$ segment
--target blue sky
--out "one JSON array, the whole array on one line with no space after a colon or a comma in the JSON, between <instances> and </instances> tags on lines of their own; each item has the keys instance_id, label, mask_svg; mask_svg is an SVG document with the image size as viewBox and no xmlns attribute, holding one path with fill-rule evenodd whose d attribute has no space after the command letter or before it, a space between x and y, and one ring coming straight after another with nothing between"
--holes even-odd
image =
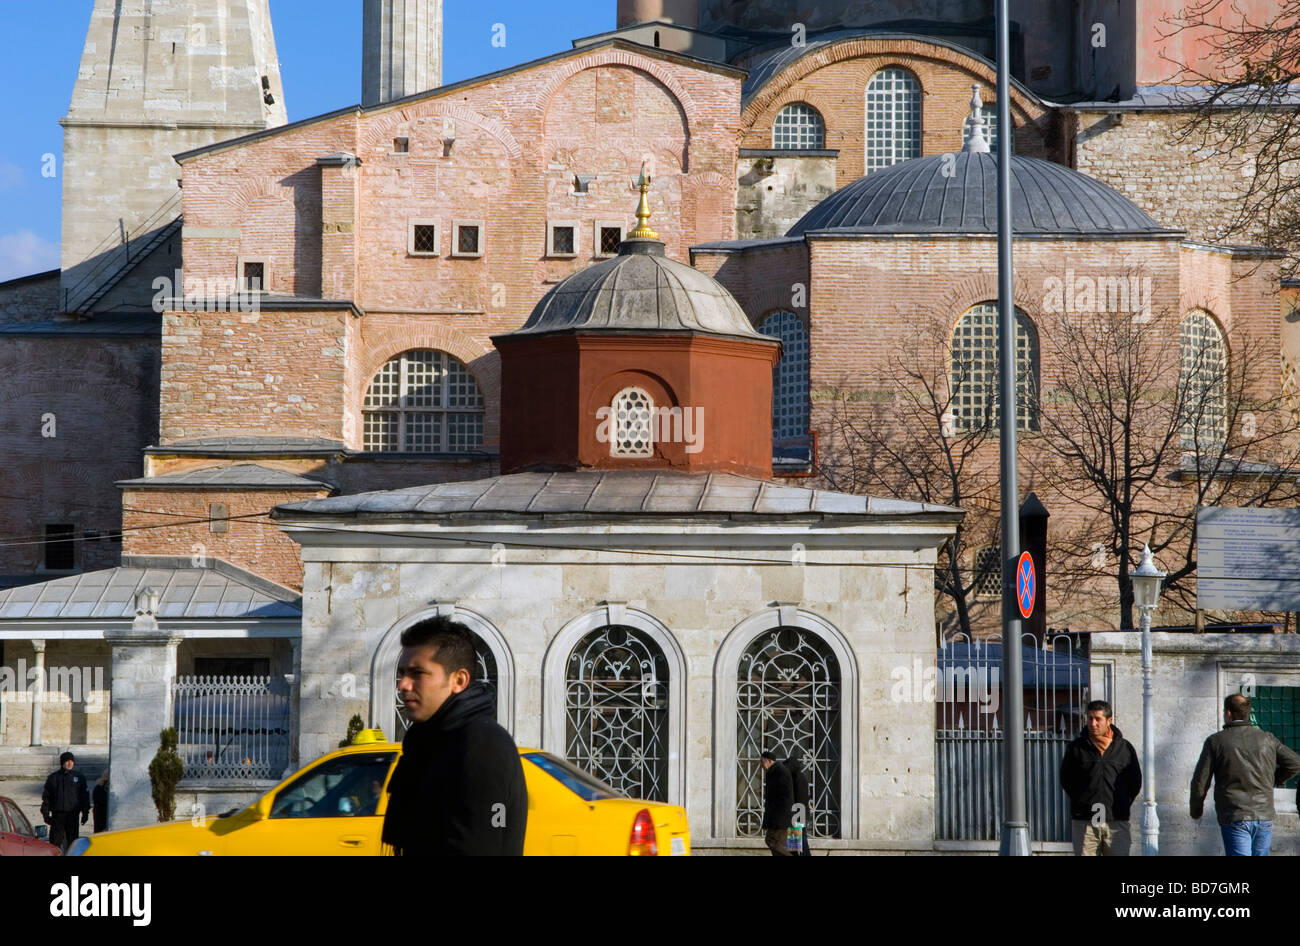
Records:
<instances>
[{"instance_id":1,"label":"blue sky","mask_svg":"<svg viewBox=\"0 0 1300 946\"><path fill-rule=\"evenodd\" d=\"M9 93L0 100L0 111L7 134L0 139L0 280L58 266L61 179L42 176L42 158L49 152L61 156L62 134L58 120L66 115L94 0L0 0L0 77ZM615 0L444 0L443 79L447 83L487 73L570 48L572 39L614 29ZM289 119L297 120L360 102L361 85L361 0L270 0ZM493 27L499 22L505 26L505 46L492 46Z\"/></svg>"}]
</instances>

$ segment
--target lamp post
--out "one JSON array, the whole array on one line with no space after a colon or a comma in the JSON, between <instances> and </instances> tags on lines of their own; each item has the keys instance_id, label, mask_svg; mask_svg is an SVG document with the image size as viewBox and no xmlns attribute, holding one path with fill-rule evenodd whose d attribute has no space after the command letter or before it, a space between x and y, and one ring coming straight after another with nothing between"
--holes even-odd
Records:
<instances>
[{"instance_id":1,"label":"lamp post","mask_svg":"<svg viewBox=\"0 0 1300 946\"><path fill-rule=\"evenodd\" d=\"M1159 844L1159 825L1155 795L1154 772L1155 748L1153 701L1151 615L1157 606L1162 581L1167 575L1156 568L1149 545L1144 545L1142 559L1138 567L1130 576L1133 589L1134 603L1141 613L1141 634L1143 689L1143 763L1142 856L1157 856Z\"/></svg>"}]
</instances>

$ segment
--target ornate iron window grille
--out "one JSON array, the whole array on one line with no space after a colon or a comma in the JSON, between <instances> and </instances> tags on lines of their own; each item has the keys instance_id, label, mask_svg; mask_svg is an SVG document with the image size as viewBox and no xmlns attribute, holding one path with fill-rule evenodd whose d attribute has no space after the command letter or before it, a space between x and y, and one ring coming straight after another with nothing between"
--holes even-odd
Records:
<instances>
[{"instance_id":1,"label":"ornate iron window grille","mask_svg":"<svg viewBox=\"0 0 1300 946\"><path fill-rule=\"evenodd\" d=\"M760 753L769 748L780 758L798 757L808 780L812 806L808 819L815 837L841 837L840 798L842 748L840 744L841 681L839 665L828 645L818 636L799 628L785 627L763 633L750 644L739 661L737 685L736 834L741 837L760 837L763 814L763 770L760 763Z\"/></svg>"}]
</instances>

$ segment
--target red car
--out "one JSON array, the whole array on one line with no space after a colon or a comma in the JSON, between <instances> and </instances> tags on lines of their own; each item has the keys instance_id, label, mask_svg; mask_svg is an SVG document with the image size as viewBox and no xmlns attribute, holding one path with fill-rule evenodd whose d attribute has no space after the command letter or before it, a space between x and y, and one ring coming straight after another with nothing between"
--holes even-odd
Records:
<instances>
[{"instance_id":1,"label":"red car","mask_svg":"<svg viewBox=\"0 0 1300 946\"><path fill-rule=\"evenodd\" d=\"M17 804L8 798L0 796L0 856L61 856L60 848L47 842L48 830L44 825L34 829Z\"/></svg>"}]
</instances>

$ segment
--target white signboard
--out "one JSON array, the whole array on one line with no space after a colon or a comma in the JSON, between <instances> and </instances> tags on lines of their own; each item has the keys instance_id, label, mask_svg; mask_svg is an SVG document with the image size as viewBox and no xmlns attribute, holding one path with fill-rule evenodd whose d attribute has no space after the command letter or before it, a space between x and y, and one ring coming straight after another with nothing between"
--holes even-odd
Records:
<instances>
[{"instance_id":1,"label":"white signboard","mask_svg":"<svg viewBox=\"0 0 1300 946\"><path fill-rule=\"evenodd\" d=\"M1204 610L1300 611L1300 509L1282 509L1202 507L1197 512L1197 607Z\"/></svg>"}]
</instances>

